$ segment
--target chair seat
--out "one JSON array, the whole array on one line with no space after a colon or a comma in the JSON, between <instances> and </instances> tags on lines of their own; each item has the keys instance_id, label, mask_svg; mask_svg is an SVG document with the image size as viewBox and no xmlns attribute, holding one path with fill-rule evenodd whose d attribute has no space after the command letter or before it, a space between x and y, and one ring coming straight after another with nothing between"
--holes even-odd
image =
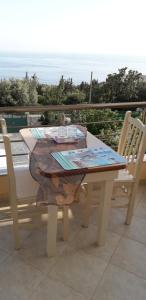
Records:
<instances>
[{"instance_id":1,"label":"chair seat","mask_svg":"<svg viewBox=\"0 0 146 300\"><path fill-rule=\"evenodd\" d=\"M38 189L39 185L32 177L29 170L29 166L27 165L23 165L25 166L19 166L15 167L14 172L15 170L16 186L16 190L17 198L20 199L27 198L36 197L36 196Z\"/></svg>"},{"instance_id":2,"label":"chair seat","mask_svg":"<svg viewBox=\"0 0 146 300\"><path fill-rule=\"evenodd\" d=\"M118 175L116 179L113 181L116 183L125 182L125 181L130 183L131 182L135 181L134 180L134 176L133 178L132 174L129 173L128 170L124 169L125 170L120 170L118 171Z\"/></svg>"}]
</instances>

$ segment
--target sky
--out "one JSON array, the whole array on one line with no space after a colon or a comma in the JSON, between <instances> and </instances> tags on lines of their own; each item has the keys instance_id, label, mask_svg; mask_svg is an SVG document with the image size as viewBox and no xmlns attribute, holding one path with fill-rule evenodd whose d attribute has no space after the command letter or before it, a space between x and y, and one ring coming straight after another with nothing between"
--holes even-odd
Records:
<instances>
[{"instance_id":1,"label":"sky","mask_svg":"<svg viewBox=\"0 0 146 300\"><path fill-rule=\"evenodd\" d=\"M146 55L146 0L59 0L0 0L0 51L34 52L69 53L88 53L105 54Z\"/></svg>"}]
</instances>

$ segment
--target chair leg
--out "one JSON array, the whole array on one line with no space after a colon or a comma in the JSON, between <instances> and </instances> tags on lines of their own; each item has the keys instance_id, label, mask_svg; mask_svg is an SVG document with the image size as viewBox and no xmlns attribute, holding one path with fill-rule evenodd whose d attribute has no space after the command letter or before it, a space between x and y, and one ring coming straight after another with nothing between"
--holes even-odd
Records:
<instances>
[{"instance_id":1,"label":"chair leg","mask_svg":"<svg viewBox=\"0 0 146 300\"><path fill-rule=\"evenodd\" d=\"M86 200L85 204L83 208L83 217L82 226L86 228L89 226L89 221L91 209L91 198L92 184L87 184L86 189Z\"/></svg>"},{"instance_id":2,"label":"chair leg","mask_svg":"<svg viewBox=\"0 0 146 300\"><path fill-rule=\"evenodd\" d=\"M68 206L64 206L63 209L63 240L66 241L68 240L69 228L69 213L68 215L69 211L69 207Z\"/></svg>"},{"instance_id":3,"label":"chair leg","mask_svg":"<svg viewBox=\"0 0 146 300\"><path fill-rule=\"evenodd\" d=\"M56 253L56 245L57 229L57 206L55 205L52 205L48 206L48 216L47 233L47 256L50 257L55 255Z\"/></svg>"},{"instance_id":4,"label":"chair leg","mask_svg":"<svg viewBox=\"0 0 146 300\"><path fill-rule=\"evenodd\" d=\"M15 244L15 249L18 250L21 248L20 239L19 232L18 217L17 213L12 211L13 225L13 232Z\"/></svg>"},{"instance_id":5,"label":"chair leg","mask_svg":"<svg viewBox=\"0 0 146 300\"><path fill-rule=\"evenodd\" d=\"M133 213L135 205L136 196L137 186L139 185L135 184L132 189L131 195L129 197L129 203L127 213L126 219L125 223L128 225L130 225L132 220Z\"/></svg>"},{"instance_id":6,"label":"chair leg","mask_svg":"<svg viewBox=\"0 0 146 300\"><path fill-rule=\"evenodd\" d=\"M18 208L17 206L15 197L13 198L14 197L10 197L9 201L10 199L11 215L13 223L13 233L15 245L15 249L18 250L20 249L20 242L19 229L18 214Z\"/></svg>"}]
</instances>

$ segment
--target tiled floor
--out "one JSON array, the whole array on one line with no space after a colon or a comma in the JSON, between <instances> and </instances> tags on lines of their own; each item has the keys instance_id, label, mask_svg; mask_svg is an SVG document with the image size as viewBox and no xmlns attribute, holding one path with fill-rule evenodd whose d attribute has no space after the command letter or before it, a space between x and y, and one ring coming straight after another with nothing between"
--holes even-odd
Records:
<instances>
[{"instance_id":1,"label":"tiled floor","mask_svg":"<svg viewBox=\"0 0 146 300\"><path fill-rule=\"evenodd\" d=\"M79 204L72 205L72 217L70 221L70 235L68 243L60 240L61 223L58 224L58 231L57 254L55 258L48 259L45 252L46 238L46 225L42 229L31 231L21 231L22 243L22 249L18 251L13 250L13 241L11 233L11 227L9 223L0 222L0 300L60 300L64 299L69 300L146 300L146 184L141 184L138 194L139 201L136 208L131 226L124 225L125 210L121 209L112 209L111 213L106 245L103 247L96 247L96 239L97 231L96 220L97 212L94 208L91 218L89 228L85 229L81 227L79 208Z\"/></svg>"}]
</instances>

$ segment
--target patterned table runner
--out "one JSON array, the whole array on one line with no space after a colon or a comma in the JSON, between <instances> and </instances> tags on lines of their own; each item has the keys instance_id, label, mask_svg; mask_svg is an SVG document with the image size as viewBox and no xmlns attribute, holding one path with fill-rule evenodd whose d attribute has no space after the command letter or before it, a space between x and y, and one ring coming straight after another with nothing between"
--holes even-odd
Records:
<instances>
[{"instance_id":1,"label":"patterned table runner","mask_svg":"<svg viewBox=\"0 0 146 300\"><path fill-rule=\"evenodd\" d=\"M53 139L49 138L45 138L36 131L34 131L34 136L37 140L34 148L30 156L30 172L32 176L40 185L37 197L37 203L38 205L42 204L46 204L68 205L72 203L85 175L84 173L80 174L74 174L74 171L67 173L64 170L64 174L62 173L63 169L57 161L52 157L51 152L57 152L67 150L85 148L87 147L86 142L86 138L87 132L86 128L79 125L76 127L84 133L84 138L80 138L76 140L76 143L57 144ZM58 176L61 170L62 176Z\"/></svg>"}]
</instances>

